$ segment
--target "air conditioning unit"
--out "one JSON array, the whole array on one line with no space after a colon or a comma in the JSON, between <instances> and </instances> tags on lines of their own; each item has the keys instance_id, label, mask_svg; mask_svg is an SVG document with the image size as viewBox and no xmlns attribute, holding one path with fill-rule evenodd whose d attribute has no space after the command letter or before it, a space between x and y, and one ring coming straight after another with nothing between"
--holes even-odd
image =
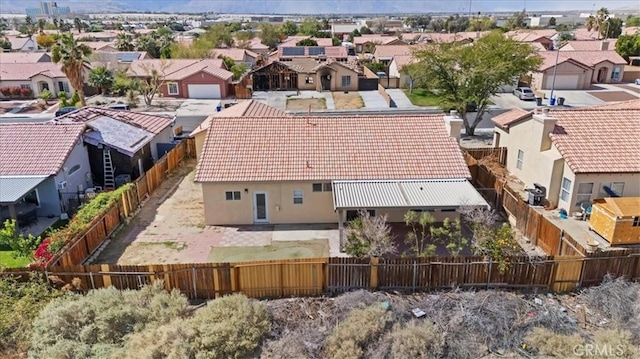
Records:
<instances>
[{"instance_id":1,"label":"air conditioning unit","mask_svg":"<svg viewBox=\"0 0 640 359\"><path fill-rule=\"evenodd\" d=\"M63 190L67 188L67 181L62 181L57 184L58 191L59 190Z\"/></svg>"}]
</instances>

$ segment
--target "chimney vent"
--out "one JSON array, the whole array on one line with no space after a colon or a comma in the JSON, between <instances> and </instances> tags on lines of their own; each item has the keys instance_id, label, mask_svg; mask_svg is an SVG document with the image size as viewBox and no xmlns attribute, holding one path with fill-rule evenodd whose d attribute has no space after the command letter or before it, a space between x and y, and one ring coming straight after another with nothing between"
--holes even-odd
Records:
<instances>
[{"instance_id":1,"label":"chimney vent","mask_svg":"<svg viewBox=\"0 0 640 359\"><path fill-rule=\"evenodd\" d=\"M450 110L450 116L452 117L456 117L457 119L458 115L458 114L457 110Z\"/></svg>"}]
</instances>

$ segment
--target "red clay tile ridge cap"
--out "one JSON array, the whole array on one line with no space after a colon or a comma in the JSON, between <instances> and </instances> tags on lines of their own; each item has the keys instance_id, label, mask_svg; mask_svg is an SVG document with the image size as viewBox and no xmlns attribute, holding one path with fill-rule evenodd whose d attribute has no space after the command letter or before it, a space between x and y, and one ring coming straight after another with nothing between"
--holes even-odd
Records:
<instances>
[{"instance_id":1,"label":"red clay tile ridge cap","mask_svg":"<svg viewBox=\"0 0 640 359\"><path fill-rule=\"evenodd\" d=\"M529 117L534 114L534 111L529 111L517 108L518 109L513 109L504 113L499 115L492 118L492 122L498 126L502 128L507 129L512 125L516 123Z\"/></svg>"}]
</instances>

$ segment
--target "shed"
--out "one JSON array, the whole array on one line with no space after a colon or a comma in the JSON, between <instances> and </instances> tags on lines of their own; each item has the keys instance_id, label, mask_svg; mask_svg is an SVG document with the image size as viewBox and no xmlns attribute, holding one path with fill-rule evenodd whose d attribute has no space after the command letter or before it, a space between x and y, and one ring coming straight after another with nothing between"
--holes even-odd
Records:
<instances>
[{"instance_id":1,"label":"shed","mask_svg":"<svg viewBox=\"0 0 640 359\"><path fill-rule=\"evenodd\" d=\"M620 197L616 198L611 198L595 199L593 206L589 224L590 228L608 241L612 245L640 244L640 197Z\"/></svg>"}]
</instances>

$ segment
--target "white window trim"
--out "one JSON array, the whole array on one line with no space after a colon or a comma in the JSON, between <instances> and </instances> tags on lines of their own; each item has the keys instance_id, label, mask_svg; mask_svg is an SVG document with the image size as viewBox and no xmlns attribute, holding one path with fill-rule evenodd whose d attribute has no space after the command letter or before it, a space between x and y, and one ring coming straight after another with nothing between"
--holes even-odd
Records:
<instances>
[{"instance_id":1,"label":"white window trim","mask_svg":"<svg viewBox=\"0 0 640 359\"><path fill-rule=\"evenodd\" d=\"M293 193L293 203L295 204L303 204L304 202L304 192L301 190L294 190ZM296 202L296 199L298 199L301 201L298 203Z\"/></svg>"},{"instance_id":2,"label":"white window trim","mask_svg":"<svg viewBox=\"0 0 640 359\"><path fill-rule=\"evenodd\" d=\"M167 85L167 91L168 95L179 95L179 87L177 82L168 82ZM176 91L174 92L171 91L171 85L175 85L176 87Z\"/></svg>"},{"instance_id":3,"label":"white window trim","mask_svg":"<svg viewBox=\"0 0 640 359\"><path fill-rule=\"evenodd\" d=\"M520 150L518 150L518 154L517 158L516 167L517 169L522 170L523 166L524 156L524 151Z\"/></svg>"},{"instance_id":4,"label":"white window trim","mask_svg":"<svg viewBox=\"0 0 640 359\"><path fill-rule=\"evenodd\" d=\"M590 201L592 196L594 187L594 183L592 182L581 182L583 183L578 183L576 191L577 191L576 195L576 199L577 203L579 203L585 201ZM591 191L587 193L587 192L582 193L581 191L580 193L580 187L583 185L591 185Z\"/></svg>"},{"instance_id":5,"label":"white window trim","mask_svg":"<svg viewBox=\"0 0 640 359\"><path fill-rule=\"evenodd\" d=\"M79 171L82 167L81 165L73 165L69 170L67 174L70 176L73 175Z\"/></svg>"},{"instance_id":6,"label":"white window trim","mask_svg":"<svg viewBox=\"0 0 640 359\"><path fill-rule=\"evenodd\" d=\"M565 177L562 178L561 188L560 199L565 202L566 202L570 201L572 181ZM568 188L565 188L565 181L569 182ZM566 193L566 199L565 197L564 199L565 195Z\"/></svg>"}]
</instances>

